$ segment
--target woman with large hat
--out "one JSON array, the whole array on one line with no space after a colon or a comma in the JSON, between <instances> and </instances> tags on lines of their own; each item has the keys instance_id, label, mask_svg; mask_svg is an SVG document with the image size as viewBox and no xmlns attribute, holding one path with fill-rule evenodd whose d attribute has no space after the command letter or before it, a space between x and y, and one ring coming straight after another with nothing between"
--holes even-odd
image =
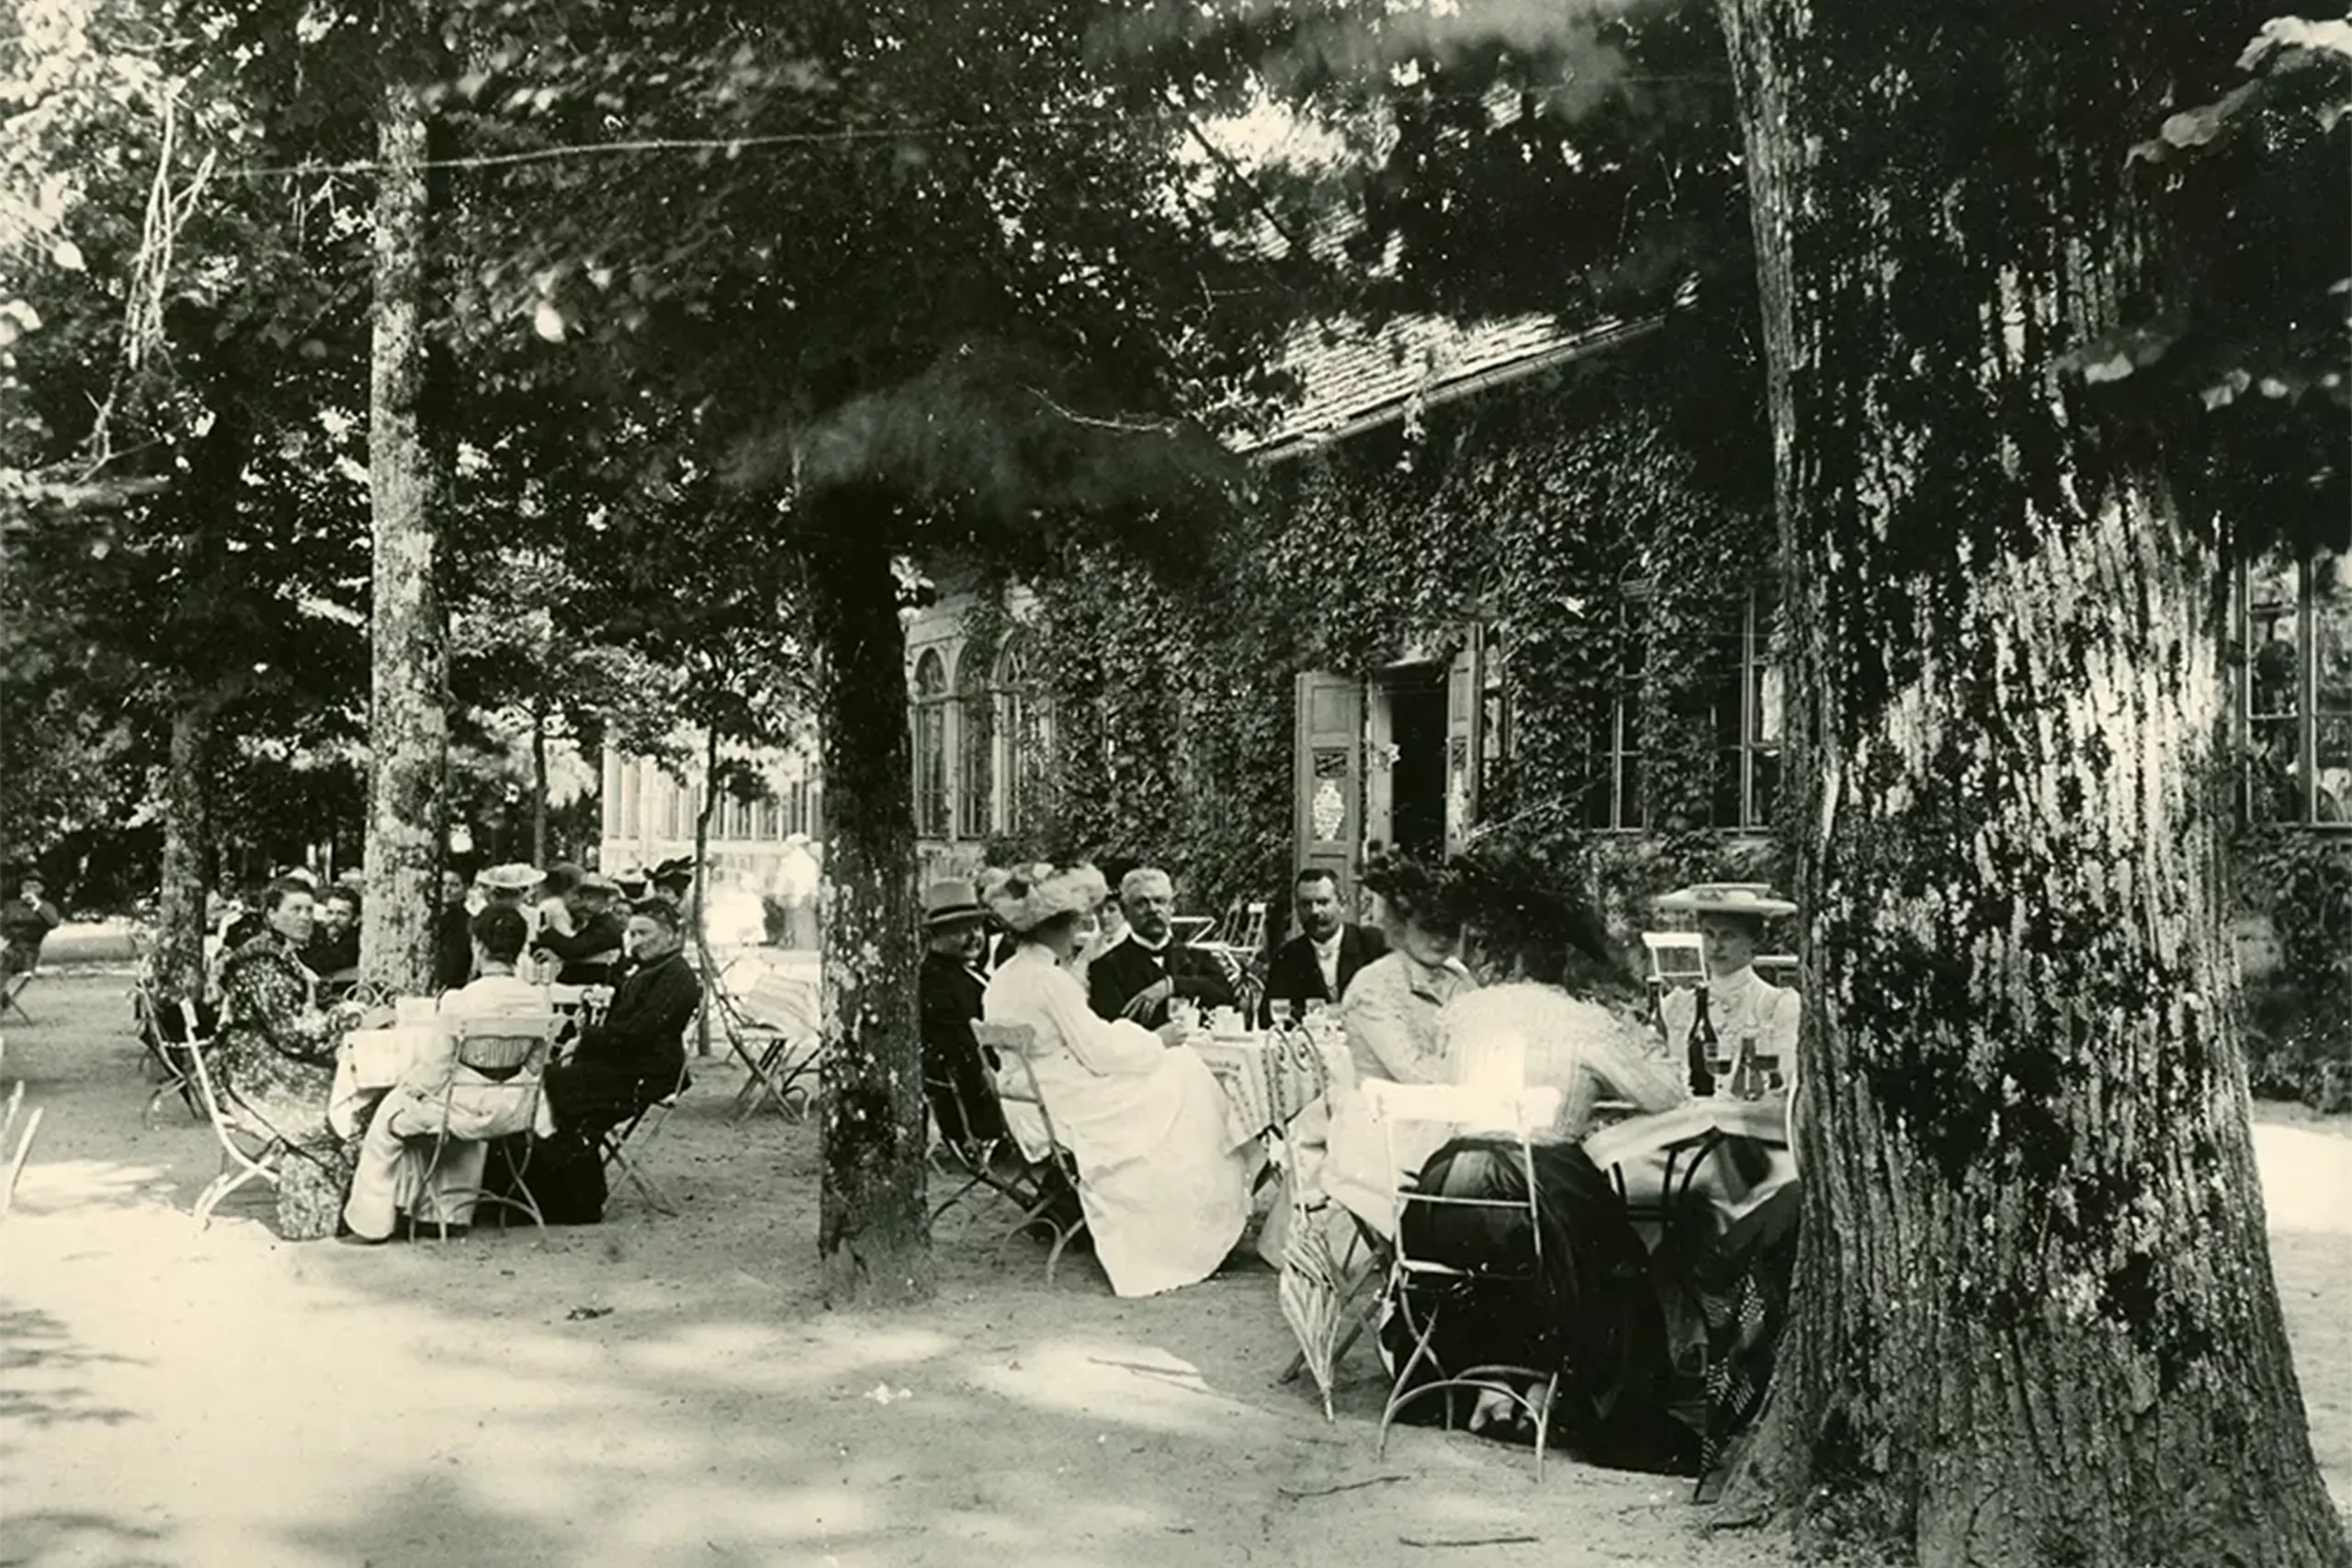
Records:
<instances>
[{"instance_id":1,"label":"woman with large hat","mask_svg":"<svg viewBox=\"0 0 2352 1568\"><path fill-rule=\"evenodd\" d=\"M1794 914L1796 906L1760 884L1697 884L1657 897L1660 909L1695 915L1706 969L1709 1017L1726 1058L1743 1037L1752 1038L1758 1060L1787 1076L1794 1070L1801 1002L1797 992L1769 983L1753 967L1768 919ZM1660 1002L1671 1059L1682 1062L1698 1008L1695 987L1670 990Z\"/></svg>"},{"instance_id":2,"label":"woman with large hat","mask_svg":"<svg viewBox=\"0 0 2352 1568\"><path fill-rule=\"evenodd\" d=\"M1080 1198L1098 1258L1119 1296L1152 1295L1195 1282L1214 1272L1238 1243L1249 1213L1257 1151L1254 1140L1233 1135L1222 1089L1171 1022L1154 1032L1130 1021L1102 1019L1091 1010L1085 987L1072 972L1098 933L1095 913L1108 897L1108 885L1093 866L1018 868L991 896L991 908L1018 941L1018 950L988 984L983 1014L991 1024L1025 1025L1035 1032L1028 1061L1057 1135L1077 1162ZM1012 1104L1008 1118L1034 1158L1046 1153L1037 1127ZM1007 1062L1000 1078L1020 1088L1019 1064Z\"/></svg>"}]
</instances>

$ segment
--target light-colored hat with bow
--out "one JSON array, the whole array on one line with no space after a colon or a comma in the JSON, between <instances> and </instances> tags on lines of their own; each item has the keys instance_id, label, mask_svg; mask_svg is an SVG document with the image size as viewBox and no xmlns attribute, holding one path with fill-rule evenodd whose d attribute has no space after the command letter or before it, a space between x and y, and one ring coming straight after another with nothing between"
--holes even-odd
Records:
<instances>
[{"instance_id":1,"label":"light-colored hat with bow","mask_svg":"<svg viewBox=\"0 0 2352 1568\"><path fill-rule=\"evenodd\" d=\"M1094 909L1108 897L1108 885L1101 873L1091 864L1081 863L1065 868L1041 863L1013 868L1003 885L990 895L989 907L1009 930L1017 933L1029 931L1059 915Z\"/></svg>"},{"instance_id":2,"label":"light-colored hat with bow","mask_svg":"<svg viewBox=\"0 0 2352 1568\"><path fill-rule=\"evenodd\" d=\"M485 869L477 879L484 888L506 891L526 892L540 885L544 878L537 869L526 863L512 863Z\"/></svg>"},{"instance_id":3,"label":"light-colored hat with bow","mask_svg":"<svg viewBox=\"0 0 2352 1568\"><path fill-rule=\"evenodd\" d=\"M1656 901L1657 908L1679 912L1743 915L1759 919L1796 913L1796 904L1775 896L1768 884L1696 884L1659 897Z\"/></svg>"}]
</instances>

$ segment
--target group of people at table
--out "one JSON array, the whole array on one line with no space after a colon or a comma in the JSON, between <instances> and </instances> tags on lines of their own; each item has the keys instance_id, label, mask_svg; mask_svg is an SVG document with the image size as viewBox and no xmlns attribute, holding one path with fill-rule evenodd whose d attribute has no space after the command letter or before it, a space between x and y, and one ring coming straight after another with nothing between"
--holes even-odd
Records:
<instances>
[{"instance_id":1,"label":"group of people at table","mask_svg":"<svg viewBox=\"0 0 2352 1568\"><path fill-rule=\"evenodd\" d=\"M1753 966L1767 920L1794 908L1755 884L1690 887L1658 901L1696 919L1707 975L1691 988L1652 988L1645 1021L1595 913L1557 892L1483 884L1468 869L1394 862L1368 869L1364 886L1379 897L1377 923L1350 922L1329 874L1302 872L1294 888L1297 932L1265 961L1261 996L1220 959L1175 937L1170 878L1150 866L1126 873L1114 896L1092 865L1033 866L927 888L922 1003L926 1080L944 1137L1011 1134L1033 1160L1049 1152L1023 1093L1033 1084L1078 1175L1075 1197L1099 1262L1120 1296L1148 1296L1205 1280L1238 1248L1254 1212L1267 1210L1258 1250L1279 1265L1290 1224L1324 1224L1338 1245L1394 1243L1400 1191L1531 1201L1542 1233L1542 1283L1462 1314L1437 1359L1450 1365L1580 1363L1562 1385L1593 1410L1624 1407L1585 1433L1589 1451L1647 1468L1687 1469L1698 1461L1698 1424L1671 1419L1670 1373L1722 1310L1725 1283L1792 1258L1796 1193L1787 1124L1799 1012L1797 993L1761 979ZM1261 1130L1237 1124L1202 1054L1194 1012L1241 1009L1260 1026L1317 1011L1336 1015L1346 1046L1327 1098L1290 1127L1289 1192L1267 1201ZM1542 1126L1382 1125L1366 1088L1377 1080L1505 1091L1551 1089L1557 1111ZM1468 1210L1405 1205L1411 1251L1450 1253L1471 1268L1526 1241ZM1501 1435L1530 1430L1543 1387L1480 1396L1469 1425ZM1707 1042L1770 1068L1742 1082L1746 1107L1698 1099L1727 1067ZM1027 1027L1026 1075L976 1044L973 1021ZM1655 1254L1696 1287L1681 1293L1656 1289ZM1382 1333L1393 1360L1407 1348L1393 1322ZM1642 1235L1637 1212L1661 1220Z\"/></svg>"},{"instance_id":2,"label":"group of people at table","mask_svg":"<svg viewBox=\"0 0 2352 1568\"><path fill-rule=\"evenodd\" d=\"M684 1033L700 1004L700 983L682 954L684 918L674 896L646 884L625 904L620 881L572 869L506 865L484 871L471 888L452 874L434 919L437 997L406 1008L332 996L356 955L357 894L341 886L321 892L308 874L281 875L257 896L242 929L231 926L217 969L218 1021L207 1061L224 1114L248 1133L278 1140L277 1222L283 1237L377 1243L429 1220L445 1233L463 1230L482 1188L488 1147L502 1139L531 1140L528 1158L514 1160L551 1217L594 1218L605 1198L599 1138L684 1082ZM457 1044L469 1029L543 1034L552 1053L526 1081L460 1062ZM356 1082L356 1041L398 1020L428 1048L411 1052L389 1082ZM578 1004L560 1012L560 994Z\"/></svg>"}]
</instances>

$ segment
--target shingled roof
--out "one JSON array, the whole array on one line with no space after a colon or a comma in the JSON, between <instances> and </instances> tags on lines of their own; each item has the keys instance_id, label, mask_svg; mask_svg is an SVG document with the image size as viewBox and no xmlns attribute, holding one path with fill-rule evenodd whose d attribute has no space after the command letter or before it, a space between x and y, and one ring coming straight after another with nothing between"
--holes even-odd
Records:
<instances>
[{"instance_id":1,"label":"shingled roof","mask_svg":"<svg viewBox=\"0 0 2352 1568\"><path fill-rule=\"evenodd\" d=\"M1567 325L1552 314L1529 314L1466 325L1427 314L1397 317L1373 332L1353 321L1306 329L1295 338L1284 365L1299 380L1300 397L1261 434L1234 441L1235 449L1260 462L1278 462L1402 417L1416 407L1430 407L1615 346L1656 329L1665 320L1663 313L1628 320L1612 318Z\"/></svg>"}]
</instances>

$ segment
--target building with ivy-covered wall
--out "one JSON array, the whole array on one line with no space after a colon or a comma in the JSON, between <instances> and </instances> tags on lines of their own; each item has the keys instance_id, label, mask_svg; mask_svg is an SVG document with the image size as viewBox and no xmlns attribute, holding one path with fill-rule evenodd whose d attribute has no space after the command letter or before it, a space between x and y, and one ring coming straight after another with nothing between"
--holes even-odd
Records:
<instances>
[{"instance_id":1,"label":"building with ivy-covered wall","mask_svg":"<svg viewBox=\"0 0 2352 1568\"><path fill-rule=\"evenodd\" d=\"M1193 908L1281 897L1298 866L1326 865L1347 886L1374 847L1442 855L1484 840L1593 866L1629 921L1646 893L1686 874L1770 874L1779 764L1780 683L1771 651L1773 554L1755 410L1722 385L1676 389L1671 367L1718 354L1677 319L1602 322L1575 330L1536 316L1464 330L1417 318L1318 344L1297 364L1303 393L1293 412L1250 445L1261 483L1254 513L1177 580L1076 550L1063 571L1023 587L943 572L941 599L909 626L918 824L934 871L1027 852L1151 859L1175 870Z\"/></svg>"}]
</instances>

